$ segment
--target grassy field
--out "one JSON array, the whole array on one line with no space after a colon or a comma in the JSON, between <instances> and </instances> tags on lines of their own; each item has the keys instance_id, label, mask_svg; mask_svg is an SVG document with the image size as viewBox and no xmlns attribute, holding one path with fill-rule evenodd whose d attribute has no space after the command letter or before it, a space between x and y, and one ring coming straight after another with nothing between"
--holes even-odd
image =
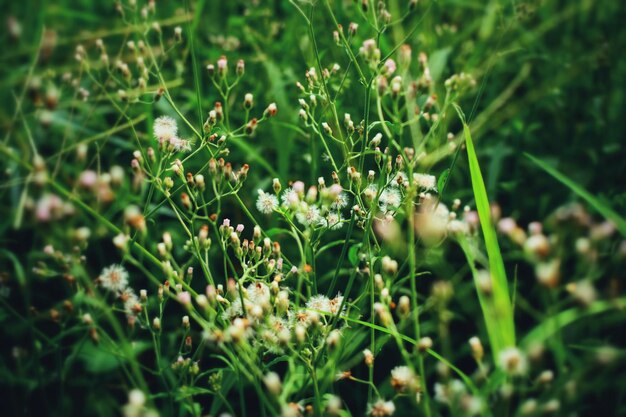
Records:
<instances>
[{"instance_id":1,"label":"grassy field","mask_svg":"<svg viewBox=\"0 0 626 417\"><path fill-rule=\"evenodd\" d=\"M0 79L0 325L0 415L13 416L424 416L626 416L626 347L620 334L625 322L626 202L624 149L626 96L625 8L620 1L505 0L335 0L31 1L4 3Z\"/></svg>"}]
</instances>

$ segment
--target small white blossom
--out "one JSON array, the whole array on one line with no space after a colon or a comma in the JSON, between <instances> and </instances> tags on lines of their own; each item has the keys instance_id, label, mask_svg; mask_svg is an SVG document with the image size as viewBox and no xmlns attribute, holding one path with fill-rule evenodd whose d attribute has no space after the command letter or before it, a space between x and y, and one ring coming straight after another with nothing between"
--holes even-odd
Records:
<instances>
[{"instance_id":1,"label":"small white blossom","mask_svg":"<svg viewBox=\"0 0 626 417\"><path fill-rule=\"evenodd\" d=\"M298 206L300 202L300 197L297 191L292 187L285 189L281 197L283 206L289 208L294 208Z\"/></svg>"},{"instance_id":2,"label":"small white blossom","mask_svg":"<svg viewBox=\"0 0 626 417\"><path fill-rule=\"evenodd\" d=\"M309 300L306 305L308 309L325 312L330 312L330 299L323 295L313 295Z\"/></svg>"},{"instance_id":3,"label":"small white blossom","mask_svg":"<svg viewBox=\"0 0 626 417\"><path fill-rule=\"evenodd\" d=\"M140 303L139 299L135 293L132 289L127 288L123 293L121 297L124 301L124 311L128 316L132 316L137 314L136 310Z\"/></svg>"},{"instance_id":4,"label":"small white blossom","mask_svg":"<svg viewBox=\"0 0 626 417\"><path fill-rule=\"evenodd\" d=\"M380 209L384 212L389 211L393 211L400 207L402 202L402 198L400 192L397 188L385 188L381 193L379 199L379 205Z\"/></svg>"},{"instance_id":5,"label":"small white blossom","mask_svg":"<svg viewBox=\"0 0 626 417\"><path fill-rule=\"evenodd\" d=\"M436 177L432 175L417 173L413 173L413 180L420 188L428 190L436 190L437 186L436 181Z\"/></svg>"},{"instance_id":6,"label":"small white blossom","mask_svg":"<svg viewBox=\"0 0 626 417\"><path fill-rule=\"evenodd\" d=\"M266 283L261 282L257 282L249 285L246 289L248 298L252 304L261 306L269 304L270 300L270 290Z\"/></svg>"},{"instance_id":7,"label":"small white blossom","mask_svg":"<svg viewBox=\"0 0 626 417\"><path fill-rule=\"evenodd\" d=\"M261 213L268 214L272 213L278 206L278 200L276 196L269 193L266 193L261 190L258 190L259 196L256 203L256 207Z\"/></svg>"},{"instance_id":8,"label":"small white blossom","mask_svg":"<svg viewBox=\"0 0 626 417\"><path fill-rule=\"evenodd\" d=\"M329 212L326 217L321 219L319 224L323 227L327 227L332 230L336 230L340 229L343 225L343 219L340 213L336 212Z\"/></svg>"},{"instance_id":9,"label":"small white blossom","mask_svg":"<svg viewBox=\"0 0 626 417\"><path fill-rule=\"evenodd\" d=\"M526 358L523 354L518 348L514 347L510 347L501 351L499 355L499 364L502 369L506 372L511 375L522 375L526 373L527 369L527 363Z\"/></svg>"},{"instance_id":10,"label":"small white blossom","mask_svg":"<svg viewBox=\"0 0 626 417\"><path fill-rule=\"evenodd\" d=\"M392 369L391 374L391 384L393 388L399 392L404 392L408 390L415 390L419 389L419 381L414 371L410 368L406 366L399 366Z\"/></svg>"},{"instance_id":11,"label":"small white blossom","mask_svg":"<svg viewBox=\"0 0 626 417\"><path fill-rule=\"evenodd\" d=\"M347 206L349 202L349 198L347 193L341 191L331 205L330 208L334 210L339 210L346 207Z\"/></svg>"},{"instance_id":12,"label":"small white blossom","mask_svg":"<svg viewBox=\"0 0 626 417\"><path fill-rule=\"evenodd\" d=\"M168 116L161 116L155 120L153 128L154 136L160 141L169 141L177 136L177 126L176 121L172 118Z\"/></svg>"},{"instance_id":13,"label":"small white blossom","mask_svg":"<svg viewBox=\"0 0 626 417\"><path fill-rule=\"evenodd\" d=\"M296 213L296 217L298 221L302 224L306 226L313 225L318 225L320 218L320 210L316 206L303 204L300 210Z\"/></svg>"},{"instance_id":14,"label":"small white blossom","mask_svg":"<svg viewBox=\"0 0 626 417\"><path fill-rule=\"evenodd\" d=\"M128 283L128 272L120 265L114 264L110 266L105 268L104 268L99 277L100 285L106 289L113 292L120 293L127 287Z\"/></svg>"},{"instance_id":15,"label":"small white blossom","mask_svg":"<svg viewBox=\"0 0 626 417\"><path fill-rule=\"evenodd\" d=\"M382 399L378 399L375 403L368 406L368 414L372 417L385 417L393 415L395 411L395 404L391 401L385 401Z\"/></svg>"}]
</instances>

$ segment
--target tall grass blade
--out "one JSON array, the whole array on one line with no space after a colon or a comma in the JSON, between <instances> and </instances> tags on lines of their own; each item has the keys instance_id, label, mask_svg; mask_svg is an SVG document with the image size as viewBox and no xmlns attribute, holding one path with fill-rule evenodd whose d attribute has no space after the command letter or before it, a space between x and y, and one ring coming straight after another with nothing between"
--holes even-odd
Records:
<instances>
[{"instance_id":1,"label":"tall grass blade","mask_svg":"<svg viewBox=\"0 0 626 417\"><path fill-rule=\"evenodd\" d=\"M623 236L626 236L626 219L616 212L604 202L587 191L563 174L543 161L525 152L525 156L535 164L560 182L569 188L580 197L583 199L599 213L607 219L614 223L616 227Z\"/></svg>"},{"instance_id":2,"label":"tall grass blade","mask_svg":"<svg viewBox=\"0 0 626 417\"><path fill-rule=\"evenodd\" d=\"M515 327L512 306L509 293L506 272L494 225L491 218L490 206L482 174L474 146L469 127L466 123L462 112L457 106L456 108L462 121L470 171L472 187L479 217L489 263L489 271L491 276L492 294L481 306L489 335L493 355L496 361L501 350L507 347L515 345ZM485 308L488 303L489 308Z\"/></svg>"}]
</instances>

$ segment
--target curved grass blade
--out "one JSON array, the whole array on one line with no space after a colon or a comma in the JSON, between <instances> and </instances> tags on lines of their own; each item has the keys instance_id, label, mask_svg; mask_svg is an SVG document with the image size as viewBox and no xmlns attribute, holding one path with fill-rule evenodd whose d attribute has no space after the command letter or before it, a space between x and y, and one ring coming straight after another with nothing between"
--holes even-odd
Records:
<instances>
[{"instance_id":1,"label":"curved grass blade","mask_svg":"<svg viewBox=\"0 0 626 417\"><path fill-rule=\"evenodd\" d=\"M563 174L543 161L525 152L524 155L539 167L566 186L583 199L599 213L607 219L614 223L616 227L623 236L626 236L626 219L622 217L604 202L587 191Z\"/></svg>"},{"instance_id":2,"label":"curved grass blade","mask_svg":"<svg viewBox=\"0 0 626 417\"><path fill-rule=\"evenodd\" d=\"M501 350L507 347L515 345L515 328L512 305L508 288L507 276L494 225L491 219L491 210L482 174L471 135L470 129L465 120L461 109L455 105L458 114L462 121L473 191L487 253L492 284L492 295L487 301L489 308L482 308L484 318L486 322L493 354L496 361ZM480 307L484 307L483 302Z\"/></svg>"}]
</instances>

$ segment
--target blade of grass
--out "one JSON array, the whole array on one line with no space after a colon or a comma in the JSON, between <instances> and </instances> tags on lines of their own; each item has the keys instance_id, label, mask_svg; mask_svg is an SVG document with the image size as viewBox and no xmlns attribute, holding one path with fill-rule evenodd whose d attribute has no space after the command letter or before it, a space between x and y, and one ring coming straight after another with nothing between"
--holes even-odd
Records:
<instances>
[{"instance_id":1,"label":"blade of grass","mask_svg":"<svg viewBox=\"0 0 626 417\"><path fill-rule=\"evenodd\" d=\"M470 171L472 187L487 253L492 284L492 295L489 300L490 309L482 309L491 342L496 345L491 347L496 362L500 351L506 347L515 346L515 328L506 272L495 229L491 219L490 206L482 174L472 139L470 130L465 120L463 113L459 107L454 105L462 121Z\"/></svg>"},{"instance_id":2,"label":"blade of grass","mask_svg":"<svg viewBox=\"0 0 626 417\"><path fill-rule=\"evenodd\" d=\"M543 161L527 153L523 154L535 164L567 187L583 199L601 215L612 222L623 236L626 236L626 219L622 217L604 202L587 191L563 174Z\"/></svg>"},{"instance_id":3,"label":"blade of grass","mask_svg":"<svg viewBox=\"0 0 626 417\"><path fill-rule=\"evenodd\" d=\"M558 331L568 326L581 319L596 315L602 314L612 310L621 310L626 302L626 297L622 297L614 300L604 301L598 301L583 309L577 307L562 311L556 314L552 319L548 319L543 321L527 333L519 345L526 348L535 343L544 343ZM554 322L559 323L559 327L555 329Z\"/></svg>"}]
</instances>

